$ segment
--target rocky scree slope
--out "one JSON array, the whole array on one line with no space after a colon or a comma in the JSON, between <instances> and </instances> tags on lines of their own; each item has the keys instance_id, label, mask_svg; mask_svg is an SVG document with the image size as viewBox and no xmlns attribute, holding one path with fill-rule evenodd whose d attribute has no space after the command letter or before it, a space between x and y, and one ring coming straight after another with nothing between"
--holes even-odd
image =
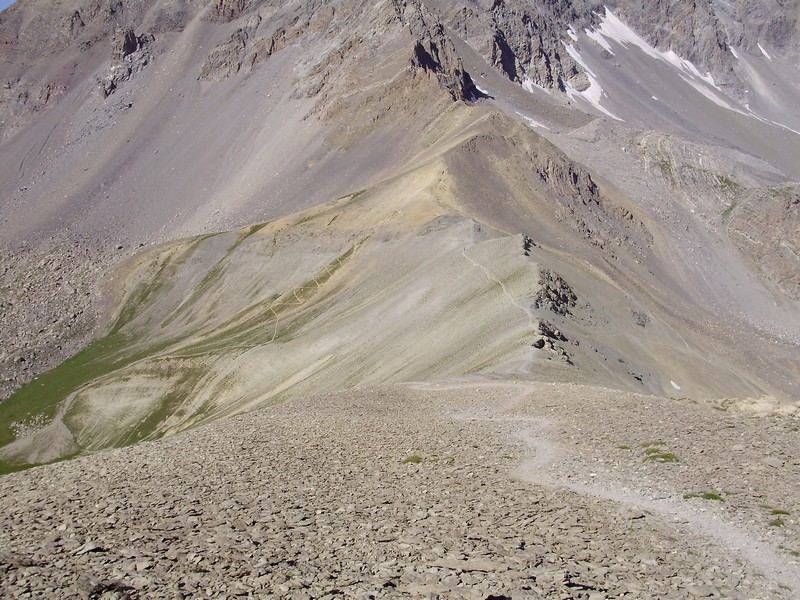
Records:
<instances>
[{"instance_id":1,"label":"rocky scree slope","mask_svg":"<svg viewBox=\"0 0 800 600\"><path fill-rule=\"evenodd\" d=\"M719 411L702 404L575 386L464 379L433 384L366 388L293 400L166 439L96 454L0 478L0 590L7 595L55 595L140 598L209 595L315 598L372 595L390 598L436 594L446 597L577 598L611 596L621 598L793 598L797 591L798 447L782 441L798 434L792 417ZM677 458L672 463L644 459L669 453Z\"/></svg>"}]
</instances>

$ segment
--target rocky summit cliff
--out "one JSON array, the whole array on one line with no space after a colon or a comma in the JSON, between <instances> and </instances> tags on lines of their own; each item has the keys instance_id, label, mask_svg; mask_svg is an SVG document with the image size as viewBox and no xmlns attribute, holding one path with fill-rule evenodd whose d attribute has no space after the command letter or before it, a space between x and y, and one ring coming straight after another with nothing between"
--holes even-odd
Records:
<instances>
[{"instance_id":1,"label":"rocky summit cliff","mask_svg":"<svg viewBox=\"0 0 800 600\"><path fill-rule=\"evenodd\" d=\"M63 2L20 0L0 15L0 237L2 244L2 387L0 454L8 464L30 463L161 436L298 395L365 385L476 374L575 382L698 400L740 397L796 400L800 296L800 140L797 2L608 3L415 0L284 2L248 0L102 0Z\"/></svg>"}]
</instances>

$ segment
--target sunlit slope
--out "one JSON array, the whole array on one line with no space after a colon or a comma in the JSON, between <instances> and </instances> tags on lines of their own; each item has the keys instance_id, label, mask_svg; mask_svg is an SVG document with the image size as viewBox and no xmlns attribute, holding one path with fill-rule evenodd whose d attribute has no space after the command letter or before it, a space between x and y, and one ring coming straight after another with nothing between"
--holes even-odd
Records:
<instances>
[{"instance_id":1,"label":"sunlit slope","mask_svg":"<svg viewBox=\"0 0 800 600\"><path fill-rule=\"evenodd\" d=\"M748 355L724 349L725 338L712 335L714 325L673 281L676 275L652 242L660 235L658 226L620 192L575 163L535 133L496 114L465 107L445 114L427 132L419 153L390 180L298 214L235 231L189 238L151 249L127 262L115 275L116 294L104 335L75 357L21 389L0 407L0 459L7 463L41 462L74 453L155 438L272 402L315 392L380 383L433 379L470 374L569 381L683 397L758 396L775 392L762 374L747 366Z\"/></svg>"},{"instance_id":2,"label":"sunlit slope","mask_svg":"<svg viewBox=\"0 0 800 600\"><path fill-rule=\"evenodd\" d=\"M395 201L374 202L377 190L351 196L303 216L235 232L186 240L147 253L130 266L128 284L105 342L114 341L98 359L98 374L90 371L62 406L60 417L74 437L76 449L93 449L155 437L291 395L379 382L441 377L490 369L498 370L531 352L536 326L529 309L538 287L537 265L523 254L523 237L488 234L472 220L447 214L423 191L414 192L412 187L424 185L431 171L402 178L386 191ZM27 455L35 436L6 448L5 458L45 458ZM54 371L31 385L51 385Z\"/></svg>"}]
</instances>

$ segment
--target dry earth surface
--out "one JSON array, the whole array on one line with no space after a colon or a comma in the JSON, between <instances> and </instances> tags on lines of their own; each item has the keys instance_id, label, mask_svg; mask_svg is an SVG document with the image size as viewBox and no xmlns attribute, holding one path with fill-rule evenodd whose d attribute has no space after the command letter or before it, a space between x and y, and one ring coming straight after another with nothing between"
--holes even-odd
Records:
<instances>
[{"instance_id":1,"label":"dry earth surface","mask_svg":"<svg viewBox=\"0 0 800 600\"><path fill-rule=\"evenodd\" d=\"M361 389L294 400L208 425L164 440L98 453L0 478L2 592L8 597L89 597L93 598L208 597L366 598L371 597L520 598L794 598L800 591L798 532L800 464L798 417L761 408L705 405L575 385L471 378Z\"/></svg>"}]
</instances>

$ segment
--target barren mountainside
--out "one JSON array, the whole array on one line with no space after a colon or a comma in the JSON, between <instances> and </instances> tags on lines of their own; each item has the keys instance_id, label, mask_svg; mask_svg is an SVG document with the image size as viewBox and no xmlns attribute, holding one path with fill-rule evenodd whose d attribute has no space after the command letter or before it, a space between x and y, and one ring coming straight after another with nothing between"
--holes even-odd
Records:
<instances>
[{"instance_id":1,"label":"barren mountainside","mask_svg":"<svg viewBox=\"0 0 800 600\"><path fill-rule=\"evenodd\" d=\"M43 459L38 449L54 427L60 431L47 456L160 435L301 392L486 371L578 381L688 397L797 396L798 159L796 6L655 4L526 3L165 1L44 3L22 0L2 14L2 195L4 383L5 394L97 338L85 351L2 403L7 460ZM14 433L55 418L49 428L25 437ZM101 432L114 422L114 438Z\"/></svg>"},{"instance_id":2,"label":"barren mountainside","mask_svg":"<svg viewBox=\"0 0 800 600\"><path fill-rule=\"evenodd\" d=\"M0 596L163 597L167 596L330 597L577 598L794 597L798 596L800 356L800 56L797 1L662 2L358 0L19 0L0 14L0 471Z\"/></svg>"}]
</instances>

